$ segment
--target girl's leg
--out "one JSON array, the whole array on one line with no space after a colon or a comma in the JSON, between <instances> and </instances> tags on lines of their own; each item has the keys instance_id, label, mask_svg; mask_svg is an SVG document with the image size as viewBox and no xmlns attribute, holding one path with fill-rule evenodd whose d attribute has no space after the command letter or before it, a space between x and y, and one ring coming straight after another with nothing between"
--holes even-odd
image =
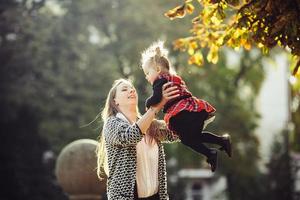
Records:
<instances>
[{"instance_id":1,"label":"girl's leg","mask_svg":"<svg viewBox=\"0 0 300 200\"><path fill-rule=\"evenodd\" d=\"M179 129L179 135L181 131L186 133L184 134L180 134L183 136L188 135L186 136L192 138L192 142L197 142L201 141L203 143L208 143L217 144L221 146L225 145L224 144L224 140L223 137L219 136L207 131L202 131L204 122L209 114L204 111L200 112L193 112L183 111L179 113L179 114L172 118L173 120L173 124L175 125L172 125L172 121L169 122L171 122L171 126L175 126L175 128Z\"/></svg>"},{"instance_id":2,"label":"girl's leg","mask_svg":"<svg viewBox=\"0 0 300 200\"><path fill-rule=\"evenodd\" d=\"M225 151L230 158L232 155L231 140L229 135L223 136L219 136L207 131L202 131L203 127L204 121L207 117L208 114L204 111L200 112L193 112L183 111L178 114L170 119L170 124L178 134L183 144L190 147L195 151L199 153L203 154L208 158L211 154L212 149L207 147L202 143L207 143L216 144L220 146L220 150Z\"/></svg>"},{"instance_id":3,"label":"girl's leg","mask_svg":"<svg viewBox=\"0 0 300 200\"><path fill-rule=\"evenodd\" d=\"M196 138L192 138L188 135L190 134L186 134L187 132L181 135L183 136L180 137L182 144L183 144L189 147L195 151L206 156L207 158L211 156L212 152L212 150L202 143L198 141L197 140Z\"/></svg>"},{"instance_id":4,"label":"girl's leg","mask_svg":"<svg viewBox=\"0 0 300 200\"><path fill-rule=\"evenodd\" d=\"M209 148L203 144L201 140L200 140L195 136L197 136L202 133L200 133L194 128L189 128L186 126L185 128L187 129L183 130L182 129L181 139L182 143L189 147L195 151L202 154L206 156L207 160L211 167L211 171L213 172L216 170L217 166L217 150L212 148Z\"/></svg>"},{"instance_id":5,"label":"girl's leg","mask_svg":"<svg viewBox=\"0 0 300 200\"><path fill-rule=\"evenodd\" d=\"M198 113L185 111L183 111L178 114L170 119L170 123L174 130L176 131L180 138L182 143L187 146L191 148L195 151L204 155L208 158L211 154L211 149L204 145L198 136L202 134L200 133L199 132L199 127ZM202 125L201 124L199 125L203 127L203 122Z\"/></svg>"},{"instance_id":6,"label":"girl's leg","mask_svg":"<svg viewBox=\"0 0 300 200\"><path fill-rule=\"evenodd\" d=\"M200 141L204 143L207 143L216 144L222 147L219 148L219 149L226 152L229 157L233 156L232 155L231 139L229 135L227 134L220 136L219 136L207 131L202 131L203 127L204 120L206 120L208 115L205 111L203 112L201 112L197 113L197 119L199 120L193 128L194 129L201 131L201 133L197 132L193 133L194 135L195 141Z\"/></svg>"},{"instance_id":7,"label":"girl's leg","mask_svg":"<svg viewBox=\"0 0 300 200\"><path fill-rule=\"evenodd\" d=\"M229 135L227 134L220 136L219 136L207 131L202 131L202 133L197 135L196 138L201 141L205 143L207 143L216 144L220 146L219 150L225 151L230 158L232 155L231 139Z\"/></svg>"},{"instance_id":8,"label":"girl's leg","mask_svg":"<svg viewBox=\"0 0 300 200\"><path fill-rule=\"evenodd\" d=\"M202 131L202 134L198 134L199 137L201 141L207 143L216 144L222 146L224 145L224 138L221 136L219 136L207 131Z\"/></svg>"}]
</instances>

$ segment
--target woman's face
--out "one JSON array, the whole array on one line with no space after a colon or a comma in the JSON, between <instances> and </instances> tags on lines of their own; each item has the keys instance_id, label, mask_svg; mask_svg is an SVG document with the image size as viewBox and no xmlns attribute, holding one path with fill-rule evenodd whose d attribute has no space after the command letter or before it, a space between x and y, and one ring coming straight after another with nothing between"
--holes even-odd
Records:
<instances>
[{"instance_id":1,"label":"woman's face","mask_svg":"<svg viewBox=\"0 0 300 200\"><path fill-rule=\"evenodd\" d=\"M116 95L114 99L116 104L119 106L117 107L132 106L137 106L138 101L138 97L135 89L131 83L129 82L123 82L119 84L116 89Z\"/></svg>"}]
</instances>

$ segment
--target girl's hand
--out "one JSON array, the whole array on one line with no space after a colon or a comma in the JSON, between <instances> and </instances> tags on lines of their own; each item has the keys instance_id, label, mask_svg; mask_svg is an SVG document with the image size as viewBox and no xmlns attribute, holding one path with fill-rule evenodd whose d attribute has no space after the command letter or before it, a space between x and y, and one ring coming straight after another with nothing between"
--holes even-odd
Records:
<instances>
[{"instance_id":1,"label":"girl's hand","mask_svg":"<svg viewBox=\"0 0 300 200\"><path fill-rule=\"evenodd\" d=\"M187 87L185 81L182 80L181 86L183 89L187 89Z\"/></svg>"},{"instance_id":2,"label":"girl's hand","mask_svg":"<svg viewBox=\"0 0 300 200\"><path fill-rule=\"evenodd\" d=\"M161 102L157 105L153 107L158 112L166 103L167 102L170 100L179 96L179 90L177 86L172 86L173 83L171 82L167 82L169 83L165 83L162 88L163 89L162 92L162 98Z\"/></svg>"}]
</instances>

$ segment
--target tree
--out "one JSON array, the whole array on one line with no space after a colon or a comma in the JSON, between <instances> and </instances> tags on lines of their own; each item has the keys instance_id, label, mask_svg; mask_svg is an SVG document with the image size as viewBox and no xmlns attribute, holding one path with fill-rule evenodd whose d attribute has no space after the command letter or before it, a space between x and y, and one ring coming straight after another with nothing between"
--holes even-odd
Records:
<instances>
[{"instance_id":1,"label":"tree","mask_svg":"<svg viewBox=\"0 0 300 200\"><path fill-rule=\"evenodd\" d=\"M262 176L258 169L257 162L259 155L258 150L259 142L254 132L257 125L258 115L255 106L255 98L259 91L262 82L264 78L263 68L260 61L253 65L252 63L261 59L261 55L253 52L241 52L240 58L237 54L231 55L227 52L220 52L220 61L217 65L207 64L205 70L201 70L197 67L178 67L177 72L183 76L189 88L195 96L205 99L215 105L217 109L216 120L206 129L219 134L228 133L232 136L234 149L234 155L230 160L220 152L219 169L217 171L226 176L228 189L227 194L230 200L241 199L262 199L263 190L264 186L260 180ZM192 152L188 149L179 144L176 150L172 143L173 152L167 153L171 155L175 154L181 162L178 163L179 167L187 168L188 167L207 166L207 164L202 165L203 159L190 159L193 158L201 158L201 156ZM228 63L234 58L237 64ZM185 57L181 57L180 63L182 63ZM249 191L249 185L254 189ZM256 190L255 194L252 190Z\"/></svg>"},{"instance_id":2,"label":"tree","mask_svg":"<svg viewBox=\"0 0 300 200\"><path fill-rule=\"evenodd\" d=\"M32 51L27 51L31 43L33 36L31 28L35 15L44 5L44 1L25 1L1 1L0 6L0 26L1 30L0 41L0 58L1 62L0 73L1 86L0 109L2 114L0 118L1 134L1 163L1 198L6 199L67 199L63 192L55 182L55 178L53 172L53 167L44 156L45 151L51 151L51 148L46 140L39 133L40 118L38 118L40 112L36 110L35 101L26 98L32 91L29 85L38 76L32 66L34 61L29 59Z\"/></svg>"},{"instance_id":3,"label":"tree","mask_svg":"<svg viewBox=\"0 0 300 200\"><path fill-rule=\"evenodd\" d=\"M188 50L190 57L189 62L200 65L204 62L201 49L205 47L210 49L206 59L210 62L215 63L218 61L218 52L221 46L226 45L235 49L242 47L249 49L255 45L266 53L272 48L277 45L284 48L288 47L292 54L299 59L293 71L293 75L299 78L300 74L298 71L300 64L300 37L300 23L299 19L300 7L300 2L292 0L265 0L261 1L253 0L204 0L199 2L199 12L192 22L193 26L191 30L192 36L178 39L174 43L175 48L183 50ZM187 14L192 14L195 9L193 4L193 0L185 0L183 4L168 11L165 15L171 19L182 18Z\"/></svg>"},{"instance_id":4,"label":"tree","mask_svg":"<svg viewBox=\"0 0 300 200\"><path fill-rule=\"evenodd\" d=\"M6 200L11 199L38 200L44 199L59 200L67 200L67 197L57 183L54 176L53 171L54 166L51 159L45 156L47 152L51 152L51 148L46 140L38 134L38 129L39 121L33 108L27 105L23 105L18 112L15 119L3 119L3 115L0 121L2 144L0 154L2 163L0 169L2 173L0 182L1 188L1 198ZM1 106L1 112L4 107Z\"/></svg>"},{"instance_id":5,"label":"tree","mask_svg":"<svg viewBox=\"0 0 300 200\"><path fill-rule=\"evenodd\" d=\"M10 9L5 10L7 16L13 16L18 23L11 21L7 24L14 27L13 32L15 36L9 35L8 46L1 46L1 61L9 58L1 67L1 75L5 83L3 89L7 103L4 111L13 117L19 115L18 108L25 104L32 107L39 118L37 128L38 135L46 139L57 154L67 143L80 138L90 138L97 139L101 128L101 124L95 123L84 128L79 128L91 122L100 111L113 80L123 77L132 79L139 93L140 111L144 112L144 101L151 91L150 85L145 84L145 78L139 66L140 52L159 37L171 41L183 34L189 25L187 19L183 25L179 23L171 23L162 15L163 11L170 7L173 1L144 1L136 0L106 1L92 0L88 4L84 1L44 1L45 5L33 12L24 19L20 17L24 11L25 7L20 7L17 13ZM231 196L237 197L245 193L246 199L250 199L254 194L247 194L248 185L253 185L253 177L257 178L257 170L256 161L259 155L257 150L258 140L252 133L258 117L252 102L248 102L249 98L253 100L259 89L263 76L263 69L258 61L253 67L248 64L261 58L241 50L240 65L232 67L227 64L226 55L221 52L217 68L211 64L208 71L200 70L195 66L182 67L186 56L171 50L170 55L172 63L187 82L188 86L196 96L206 99L216 105L219 114L212 128L216 132L220 133L226 131L230 132L239 148L235 150L235 157L232 161L222 158L219 172L232 177L229 184ZM167 146L169 156L178 155L181 167L200 167L203 160L200 156L195 156L190 150L184 149L179 144ZM241 93L250 88L247 100ZM10 57L5 56L9 50L13 50ZM23 32L18 32L16 27L21 27ZM2 38L7 38L8 32Z\"/></svg>"},{"instance_id":6,"label":"tree","mask_svg":"<svg viewBox=\"0 0 300 200\"><path fill-rule=\"evenodd\" d=\"M272 153L271 158L267 166L268 172L266 177L268 181L266 186L270 199L274 200L289 199L293 199L294 185L294 178L295 176L293 172L291 160L291 156L288 151L285 142L283 138L286 137L282 134L287 134L283 132L275 139L272 148Z\"/></svg>"}]
</instances>

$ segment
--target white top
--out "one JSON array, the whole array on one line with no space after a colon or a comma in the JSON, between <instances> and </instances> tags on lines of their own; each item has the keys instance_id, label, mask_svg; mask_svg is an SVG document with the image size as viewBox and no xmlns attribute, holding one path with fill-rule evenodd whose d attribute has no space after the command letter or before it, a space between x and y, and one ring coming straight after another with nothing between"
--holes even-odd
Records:
<instances>
[{"instance_id":1,"label":"white top","mask_svg":"<svg viewBox=\"0 0 300 200\"><path fill-rule=\"evenodd\" d=\"M149 143L147 134L145 135L141 141L137 143L136 149L137 151L137 162L136 177L138 197L142 198L154 195L158 192L159 185L158 176L158 157L159 159L158 150L158 146L156 142ZM124 115L120 113L119 113L115 116L128 121ZM145 137L147 141L146 143L145 141Z\"/></svg>"},{"instance_id":2,"label":"white top","mask_svg":"<svg viewBox=\"0 0 300 200\"><path fill-rule=\"evenodd\" d=\"M137 185L138 197L141 198L151 196L157 193L158 191L159 186L158 175L158 146L156 142L154 141L150 144L147 140L147 144L144 139L149 136L145 135L141 141L137 143L137 178L136 176Z\"/></svg>"}]
</instances>

